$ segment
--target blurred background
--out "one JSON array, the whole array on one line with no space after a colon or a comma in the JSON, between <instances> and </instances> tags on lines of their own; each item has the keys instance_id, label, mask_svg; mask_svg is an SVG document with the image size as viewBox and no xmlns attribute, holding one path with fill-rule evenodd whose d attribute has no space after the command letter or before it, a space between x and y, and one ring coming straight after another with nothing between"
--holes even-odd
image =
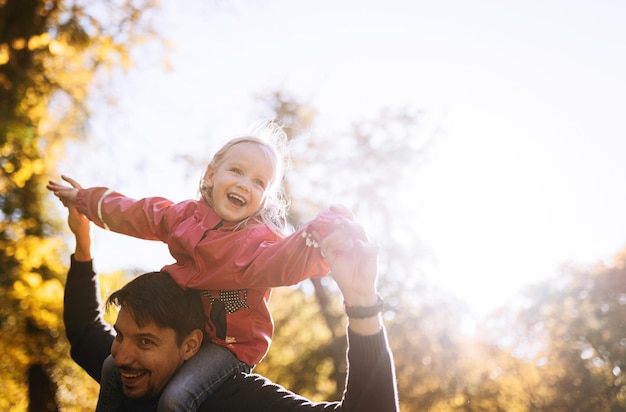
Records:
<instances>
[{"instance_id":1,"label":"blurred background","mask_svg":"<svg viewBox=\"0 0 626 412\"><path fill-rule=\"evenodd\" d=\"M247 0L228 1L116 0L0 0L0 326L1 410L94 410L98 386L70 360L62 322L63 285L73 243L65 226L66 210L44 189L47 181L67 174L86 186L107 186L135 198L158 195L177 201L195 197L199 178L216 148L261 118L282 121L291 141L292 166L286 183L292 200L291 223L298 226L332 203L348 205L381 247L379 288L386 301L385 318L394 352L402 411L522 411L625 410L624 364L626 360L626 248L626 194L621 188L626 169L622 158L626 150L626 81L626 6L619 1L463 2L456 0L406 2ZM276 290L271 301L277 332L268 357L254 370L314 400L340 399L345 375L345 322L340 300L330 278ZM159 268L172 260L164 244L127 238L94 228L94 253L105 296L139 273Z\"/></svg>"}]
</instances>

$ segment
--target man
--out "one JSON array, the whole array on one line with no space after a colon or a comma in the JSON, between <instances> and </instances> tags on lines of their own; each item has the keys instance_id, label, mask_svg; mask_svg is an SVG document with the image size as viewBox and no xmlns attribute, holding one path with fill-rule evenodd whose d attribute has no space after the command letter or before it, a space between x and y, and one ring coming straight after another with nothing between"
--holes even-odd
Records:
<instances>
[{"instance_id":1,"label":"man","mask_svg":"<svg viewBox=\"0 0 626 412\"><path fill-rule=\"evenodd\" d=\"M103 320L96 274L93 272L89 221L70 206L68 222L77 242L66 284L64 306L64 321L73 359L96 380L100 383L102 363L111 353L122 376L124 404L109 410L155 410L160 393L183 363L195 354L203 341L204 318L198 295L192 290L183 291L162 271L139 276L111 296L106 303L120 308L113 332ZM346 224L360 241L354 241L337 232L319 242L335 279L343 295L348 315L348 377L342 402L315 403L289 391L259 375L240 373L222 383L215 394L203 403L200 410L213 411L369 411L382 412L399 410L392 357L379 313L382 307L375 286L377 271L377 249L369 244L363 230L358 224L346 220ZM345 249L346 241L353 245L349 252L336 252Z\"/></svg>"}]
</instances>

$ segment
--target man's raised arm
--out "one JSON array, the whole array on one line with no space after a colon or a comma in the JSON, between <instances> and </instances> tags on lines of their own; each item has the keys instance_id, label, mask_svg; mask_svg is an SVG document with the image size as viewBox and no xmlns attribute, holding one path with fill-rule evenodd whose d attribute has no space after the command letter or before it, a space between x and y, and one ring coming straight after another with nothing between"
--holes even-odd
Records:
<instances>
[{"instance_id":1,"label":"man's raised arm","mask_svg":"<svg viewBox=\"0 0 626 412\"><path fill-rule=\"evenodd\" d=\"M376 280L378 273L378 246L369 240L362 226L355 222L346 219L341 228L319 242L331 270L331 273L343 296L346 313L348 317L348 375L341 410L390 412L399 410L395 372L392 356L381 317L383 302L376 289Z\"/></svg>"},{"instance_id":2,"label":"man's raised arm","mask_svg":"<svg viewBox=\"0 0 626 412\"><path fill-rule=\"evenodd\" d=\"M67 336L71 346L71 355L74 361L82 367L92 377L99 382L102 364L110 352L113 335L109 326L104 322L102 309L98 279L92 267L90 222L73 207L68 207L69 214L68 221L69 226L75 237L75 251L71 258L71 264L66 282L64 298L64 313L63 317Z\"/></svg>"}]
</instances>

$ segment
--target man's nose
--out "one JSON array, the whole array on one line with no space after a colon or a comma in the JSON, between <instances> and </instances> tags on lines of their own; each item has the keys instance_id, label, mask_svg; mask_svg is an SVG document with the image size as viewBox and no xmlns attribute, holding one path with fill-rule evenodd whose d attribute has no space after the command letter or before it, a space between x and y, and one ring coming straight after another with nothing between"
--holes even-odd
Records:
<instances>
[{"instance_id":1,"label":"man's nose","mask_svg":"<svg viewBox=\"0 0 626 412\"><path fill-rule=\"evenodd\" d=\"M116 366L120 366L132 364L134 357L132 347L128 344L124 342L119 343L115 343L112 345L111 352Z\"/></svg>"}]
</instances>

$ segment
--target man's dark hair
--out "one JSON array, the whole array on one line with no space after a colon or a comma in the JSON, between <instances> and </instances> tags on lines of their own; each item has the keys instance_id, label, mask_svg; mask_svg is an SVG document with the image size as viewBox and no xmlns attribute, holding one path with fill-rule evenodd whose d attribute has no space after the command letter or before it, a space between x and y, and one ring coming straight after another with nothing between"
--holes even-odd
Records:
<instances>
[{"instance_id":1,"label":"man's dark hair","mask_svg":"<svg viewBox=\"0 0 626 412\"><path fill-rule=\"evenodd\" d=\"M107 310L112 305L126 309L140 328L152 322L160 328L169 328L175 331L178 345L182 344L183 340L195 329L200 329L203 333L206 320L202 305L199 291L191 289L184 290L175 282L167 272L149 272L137 277L109 296L106 302Z\"/></svg>"}]
</instances>

